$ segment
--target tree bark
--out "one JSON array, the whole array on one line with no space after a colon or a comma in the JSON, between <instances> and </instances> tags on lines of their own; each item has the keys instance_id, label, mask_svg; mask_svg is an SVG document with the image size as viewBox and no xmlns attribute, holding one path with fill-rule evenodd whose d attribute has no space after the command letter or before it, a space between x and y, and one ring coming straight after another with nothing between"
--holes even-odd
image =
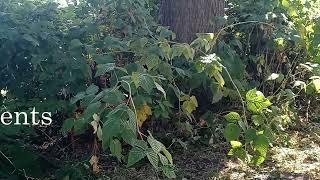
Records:
<instances>
[{"instance_id":1,"label":"tree bark","mask_svg":"<svg viewBox=\"0 0 320 180\"><path fill-rule=\"evenodd\" d=\"M177 34L177 41L182 42L191 42L195 37L196 33L204 33L213 32L219 28L218 26L213 23L213 18L219 16L224 16L225 0L161 0L160 9L160 20L161 24L165 26L169 26L171 30Z\"/></svg>"}]
</instances>

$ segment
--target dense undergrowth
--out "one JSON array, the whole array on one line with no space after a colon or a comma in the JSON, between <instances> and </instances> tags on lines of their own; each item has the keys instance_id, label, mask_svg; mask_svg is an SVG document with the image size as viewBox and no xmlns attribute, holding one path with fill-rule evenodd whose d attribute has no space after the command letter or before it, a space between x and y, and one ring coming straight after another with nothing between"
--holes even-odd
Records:
<instances>
[{"instance_id":1,"label":"dense undergrowth","mask_svg":"<svg viewBox=\"0 0 320 180\"><path fill-rule=\"evenodd\" d=\"M320 60L320 40L319 1L288 0L256 1L252 0L230 1L225 17L216 17L212 22L223 24L223 28L215 33L199 33L194 41L189 44L175 42L175 33L157 24L157 7L154 1L140 0L102 1L92 0L82 1L78 4L61 7L53 2L12 0L0 2L0 63L1 112L10 111L32 111L33 106L39 110L53 112L53 124L47 127L15 126L0 125L0 178L13 177L57 178L78 179L92 173L98 175L102 171L99 160L101 153L110 153L120 162L130 167L146 160L158 171L168 178L176 178L175 165L171 154L166 147L173 143L177 143L183 146L190 144L205 144L209 146L226 139L231 148L228 155L233 155L252 165L259 165L267 158L268 148L274 145L290 126L301 126L301 119L319 122L320 114L314 111L317 105L320 91L320 68L317 64ZM79 153L76 157L81 160L60 166L60 162L66 162L70 154ZM172 136L167 136L169 131L174 132Z\"/></svg>"}]
</instances>

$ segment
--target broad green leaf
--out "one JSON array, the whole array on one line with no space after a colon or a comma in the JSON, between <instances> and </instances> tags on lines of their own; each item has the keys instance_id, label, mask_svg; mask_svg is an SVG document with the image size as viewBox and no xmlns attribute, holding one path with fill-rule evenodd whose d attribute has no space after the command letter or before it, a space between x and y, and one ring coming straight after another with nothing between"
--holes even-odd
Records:
<instances>
[{"instance_id":1,"label":"broad green leaf","mask_svg":"<svg viewBox=\"0 0 320 180\"><path fill-rule=\"evenodd\" d=\"M135 84L136 88L138 88L139 87L141 82L140 81L140 73L134 72L133 72L131 76L131 79L134 84Z\"/></svg>"},{"instance_id":2,"label":"broad green leaf","mask_svg":"<svg viewBox=\"0 0 320 180\"><path fill-rule=\"evenodd\" d=\"M158 153L163 149L164 145L152 137L153 136L148 136L147 140L154 152Z\"/></svg>"},{"instance_id":3,"label":"broad green leaf","mask_svg":"<svg viewBox=\"0 0 320 180\"><path fill-rule=\"evenodd\" d=\"M132 131L135 136L136 136L137 129L136 124L136 116L134 112L129 108L128 107L127 112L129 118L127 122L128 122L128 128Z\"/></svg>"},{"instance_id":4,"label":"broad green leaf","mask_svg":"<svg viewBox=\"0 0 320 180\"><path fill-rule=\"evenodd\" d=\"M184 45L183 54L187 60L192 60L193 59L195 54L195 50L194 49L189 46L191 45L186 44Z\"/></svg>"},{"instance_id":5,"label":"broad green leaf","mask_svg":"<svg viewBox=\"0 0 320 180\"><path fill-rule=\"evenodd\" d=\"M146 92L150 94L152 90L154 87L154 80L148 75L143 74L143 75L140 76L140 85Z\"/></svg>"},{"instance_id":6,"label":"broad green leaf","mask_svg":"<svg viewBox=\"0 0 320 180\"><path fill-rule=\"evenodd\" d=\"M248 155L245 149L243 148L237 148L236 150L235 148L234 155L243 161L245 161L247 159Z\"/></svg>"},{"instance_id":7,"label":"broad green leaf","mask_svg":"<svg viewBox=\"0 0 320 180\"><path fill-rule=\"evenodd\" d=\"M161 42L159 46L159 47L161 51L162 57L163 57L167 60L171 59L172 50L169 43L167 42Z\"/></svg>"},{"instance_id":8,"label":"broad green leaf","mask_svg":"<svg viewBox=\"0 0 320 180\"><path fill-rule=\"evenodd\" d=\"M101 64L112 63L114 62L114 57L110 55L100 55L94 58L94 59L97 64Z\"/></svg>"},{"instance_id":9,"label":"broad green leaf","mask_svg":"<svg viewBox=\"0 0 320 180\"><path fill-rule=\"evenodd\" d=\"M24 37L22 38L29 42L34 46L39 46L40 45L38 40L28 34L25 34L21 37Z\"/></svg>"},{"instance_id":10,"label":"broad green leaf","mask_svg":"<svg viewBox=\"0 0 320 180\"><path fill-rule=\"evenodd\" d=\"M133 147L130 151L128 157L128 161L127 166L129 167L133 165L144 158L146 155L146 154L143 149L142 149L138 147Z\"/></svg>"},{"instance_id":11,"label":"broad green leaf","mask_svg":"<svg viewBox=\"0 0 320 180\"><path fill-rule=\"evenodd\" d=\"M109 104L117 105L123 103L123 102L125 98L124 94L120 91L118 90L114 90L112 91L106 92L104 97L102 98L102 102L103 101Z\"/></svg>"},{"instance_id":12,"label":"broad green leaf","mask_svg":"<svg viewBox=\"0 0 320 180\"><path fill-rule=\"evenodd\" d=\"M264 119L262 115L252 115L252 117L251 118L255 126L259 126L263 124L264 123Z\"/></svg>"},{"instance_id":13,"label":"broad green leaf","mask_svg":"<svg viewBox=\"0 0 320 180\"><path fill-rule=\"evenodd\" d=\"M221 87L218 83L214 82L212 84L211 82L210 89L211 91L213 96L212 97L212 103L216 103L220 101L222 99L223 95L224 95Z\"/></svg>"},{"instance_id":14,"label":"broad green leaf","mask_svg":"<svg viewBox=\"0 0 320 180\"><path fill-rule=\"evenodd\" d=\"M97 103L93 103L88 106L83 113L82 117L83 117L88 123L90 119L91 120L94 113L98 113L100 111L101 103L102 102L95 102Z\"/></svg>"},{"instance_id":15,"label":"broad green leaf","mask_svg":"<svg viewBox=\"0 0 320 180\"><path fill-rule=\"evenodd\" d=\"M142 65L146 65L149 71L153 69L157 69L161 60L160 60L159 56L151 54L152 55L149 55L145 57L143 57L140 61L140 62Z\"/></svg>"},{"instance_id":16,"label":"broad green leaf","mask_svg":"<svg viewBox=\"0 0 320 180\"><path fill-rule=\"evenodd\" d=\"M227 140L227 141L238 140L238 139L240 135L240 128L236 125L232 123L229 123L224 130L224 135Z\"/></svg>"},{"instance_id":17,"label":"broad green leaf","mask_svg":"<svg viewBox=\"0 0 320 180\"><path fill-rule=\"evenodd\" d=\"M272 103L266 98L264 96L262 92L255 90L257 89L253 89L249 91L248 91L246 95L246 100L248 109L252 112L254 113L258 113L272 105Z\"/></svg>"},{"instance_id":18,"label":"broad green leaf","mask_svg":"<svg viewBox=\"0 0 320 180\"><path fill-rule=\"evenodd\" d=\"M248 143L252 141L256 138L257 134L256 136L256 130L252 128L249 128L245 133L245 139L246 143Z\"/></svg>"},{"instance_id":19,"label":"broad green leaf","mask_svg":"<svg viewBox=\"0 0 320 180\"><path fill-rule=\"evenodd\" d=\"M265 161L266 157L265 156L257 155L259 156L254 156L252 160L253 163L257 166L261 164Z\"/></svg>"},{"instance_id":20,"label":"broad green leaf","mask_svg":"<svg viewBox=\"0 0 320 180\"><path fill-rule=\"evenodd\" d=\"M282 6L286 7L284 8L289 8L290 6L290 4L288 0L282 0Z\"/></svg>"},{"instance_id":21,"label":"broad green leaf","mask_svg":"<svg viewBox=\"0 0 320 180\"><path fill-rule=\"evenodd\" d=\"M70 49L72 49L80 47L83 45L79 39L73 39L72 41L71 39L70 45Z\"/></svg>"},{"instance_id":22,"label":"broad green leaf","mask_svg":"<svg viewBox=\"0 0 320 180\"><path fill-rule=\"evenodd\" d=\"M85 132L88 128L89 123L83 118L78 118L80 119L76 119L74 122L74 131L75 135L79 135Z\"/></svg>"},{"instance_id":23,"label":"broad green leaf","mask_svg":"<svg viewBox=\"0 0 320 180\"><path fill-rule=\"evenodd\" d=\"M176 179L176 175L173 168L169 166L165 166L161 168L163 169L162 170L165 176L170 179Z\"/></svg>"},{"instance_id":24,"label":"broad green leaf","mask_svg":"<svg viewBox=\"0 0 320 180\"><path fill-rule=\"evenodd\" d=\"M109 117L105 123L104 124L102 130L102 146L105 150L106 149L108 148L113 137L117 137L120 132L121 128L120 130L121 119L119 118L113 117Z\"/></svg>"},{"instance_id":25,"label":"broad green leaf","mask_svg":"<svg viewBox=\"0 0 320 180\"><path fill-rule=\"evenodd\" d=\"M71 104L74 104L78 101L82 99L86 96L85 92L79 92L77 95L72 98L71 99Z\"/></svg>"},{"instance_id":26,"label":"broad green leaf","mask_svg":"<svg viewBox=\"0 0 320 180\"><path fill-rule=\"evenodd\" d=\"M230 122L234 123L240 120L241 120L241 119L240 115L236 112L231 112L224 116L224 118L229 122Z\"/></svg>"},{"instance_id":27,"label":"broad green leaf","mask_svg":"<svg viewBox=\"0 0 320 180\"><path fill-rule=\"evenodd\" d=\"M95 94L99 91L99 87L93 84L89 86L86 90L86 94L89 94L87 95L91 94Z\"/></svg>"},{"instance_id":28,"label":"broad green leaf","mask_svg":"<svg viewBox=\"0 0 320 180\"><path fill-rule=\"evenodd\" d=\"M158 153L158 154L161 164L165 166L168 165L168 160L165 156L160 153Z\"/></svg>"},{"instance_id":29,"label":"broad green leaf","mask_svg":"<svg viewBox=\"0 0 320 180\"><path fill-rule=\"evenodd\" d=\"M117 139L113 139L110 143L110 150L113 155L117 157L118 161L121 161L122 155L122 147L121 142Z\"/></svg>"},{"instance_id":30,"label":"broad green leaf","mask_svg":"<svg viewBox=\"0 0 320 180\"><path fill-rule=\"evenodd\" d=\"M254 145L253 145L255 150L262 156L265 157L267 153L269 145L269 142L266 136L262 134L258 135L257 135L256 139L254 141Z\"/></svg>"},{"instance_id":31,"label":"broad green leaf","mask_svg":"<svg viewBox=\"0 0 320 180\"><path fill-rule=\"evenodd\" d=\"M115 69L115 63L108 63L104 64L101 64L97 65L97 71L95 75L95 77L97 77L105 74L106 73L111 71Z\"/></svg>"},{"instance_id":32,"label":"broad green leaf","mask_svg":"<svg viewBox=\"0 0 320 180\"><path fill-rule=\"evenodd\" d=\"M174 76L173 75L172 67L169 63L165 62L163 62L159 65L159 69L161 69L160 73L167 79L170 81L172 81Z\"/></svg>"},{"instance_id":33,"label":"broad green leaf","mask_svg":"<svg viewBox=\"0 0 320 180\"><path fill-rule=\"evenodd\" d=\"M66 136L71 130L73 128L75 119L72 118L64 120L61 130L63 135Z\"/></svg>"},{"instance_id":34,"label":"broad green leaf","mask_svg":"<svg viewBox=\"0 0 320 180\"><path fill-rule=\"evenodd\" d=\"M184 48L182 44L174 44L172 47L172 54L171 59L173 59L175 57L180 57L182 54L184 50Z\"/></svg>"},{"instance_id":35,"label":"broad green leaf","mask_svg":"<svg viewBox=\"0 0 320 180\"><path fill-rule=\"evenodd\" d=\"M156 170L157 168L158 170L159 158L156 152L155 152L151 149L149 149L146 153L147 157L149 161L153 166Z\"/></svg>"}]
</instances>

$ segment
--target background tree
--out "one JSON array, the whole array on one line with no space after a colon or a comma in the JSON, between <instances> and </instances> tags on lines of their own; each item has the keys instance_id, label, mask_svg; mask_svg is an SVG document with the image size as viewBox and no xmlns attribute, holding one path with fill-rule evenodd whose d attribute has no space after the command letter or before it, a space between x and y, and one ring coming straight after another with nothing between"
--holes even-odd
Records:
<instances>
[{"instance_id":1,"label":"background tree","mask_svg":"<svg viewBox=\"0 0 320 180\"><path fill-rule=\"evenodd\" d=\"M195 37L195 33L202 32L212 32L217 29L218 25L212 22L213 18L219 16L223 16L224 14L225 0L187 0L189 1L181 0L161 0L160 11L160 20L162 25L169 26L177 35L177 40L181 42L189 42Z\"/></svg>"}]
</instances>

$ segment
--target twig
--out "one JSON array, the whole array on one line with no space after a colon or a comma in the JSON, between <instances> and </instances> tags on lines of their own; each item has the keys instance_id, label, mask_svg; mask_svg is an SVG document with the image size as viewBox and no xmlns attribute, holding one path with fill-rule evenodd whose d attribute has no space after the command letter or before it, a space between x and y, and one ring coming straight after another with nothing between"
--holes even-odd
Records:
<instances>
[{"instance_id":1,"label":"twig","mask_svg":"<svg viewBox=\"0 0 320 180\"><path fill-rule=\"evenodd\" d=\"M218 62L220 65L226 72L232 84L236 90L238 94L238 95L240 98L242 105L244 120L246 127L247 129L248 127L248 122L246 116L246 114L245 101L244 101L242 96L237 86L233 80L227 68L220 63Z\"/></svg>"},{"instance_id":2,"label":"twig","mask_svg":"<svg viewBox=\"0 0 320 180\"><path fill-rule=\"evenodd\" d=\"M143 141L143 136L146 137L146 135L144 135L144 134L140 132L139 125L137 119L138 119L137 115L137 111L133 100L132 95L130 83L127 83L129 82L123 80L122 82L124 82L128 85L129 89L129 98L128 102L130 100L133 107L134 111L136 118L135 116L136 120L136 125L137 131L140 136L140 137Z\"/></svg>"},{"instance_id":3,"label":"twig","mask_svg":"<svg viewBox=\"0 0 320 180\"><path fill-rule=\"evenodd\" d=\"M263 24L269 26L273 28L276 28L270 24L264 22L256 21L246 21L244 22L240 22L229 25L225 27L220 30L212 43L214 45L216 42L219 36L221 35L222 31L227 30L225 29L231 28L238 25L247 24L254 23Z\"/></svg>"}]
</instances>

